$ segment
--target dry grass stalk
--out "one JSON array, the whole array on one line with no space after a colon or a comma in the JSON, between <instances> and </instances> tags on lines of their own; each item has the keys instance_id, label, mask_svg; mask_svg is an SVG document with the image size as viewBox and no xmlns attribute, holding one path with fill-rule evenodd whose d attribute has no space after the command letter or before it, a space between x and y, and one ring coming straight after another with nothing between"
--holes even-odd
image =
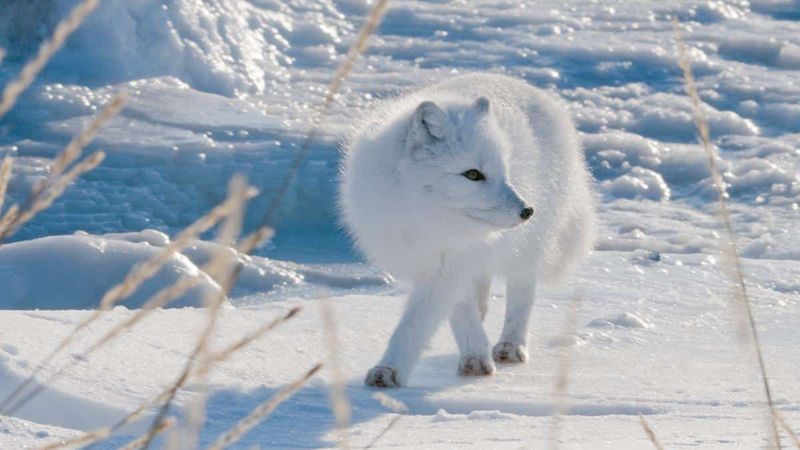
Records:
<instances>
[{"instance_id":1,"label":"dry grass stalk","mask_svg":"<svg viewBox=\"0 0 800 450\"><path fill-rule=\"evenodd\" d=\"M146 300L140 309L136 311L133 315L110 330L92 346L84 352L78 360L84 359L91 353L114 340L119 334L135 325L156 309L164 307L173 300L179 297L202 279L202 274L212 274L218 272L228 255L223 252L217 252L207 264L201 267L197 275L181 277L175 284L162 289ZM246 253L259 245L262 238L267 238L272 235L263 231L271 231L271 229L264 227L246 238L237 246L236 251L240 253ZM292 309L285 319L275 321L263 329L261 333L249 339L244 338L237 348L231 350L231 354L272 329L281 322L288 319L302 308L297 307ZM227 356L217 355L220 360L227 358Z\"/></svg>"},{"instance_id":2,"label":"dry grass stalk","mask_svg":"<svg viewBox=\"0 0 800 450\"><path fill-rule=\"evenodd\" d=\"M311 128L280 184L262 219L262 225L268 225L276 210L303 162L312 142L316 137L324 119L328 115L335 96L346 78L350 73L357 58L366 50L369 38L375 31L379 25L388 6L388 0L379 0L372 8L354 43L350 48L344 59L337 68L327 87L324 102L317 110L313 118Z\"/></svg>"},{"instance_id":3,"label":"dry grass stalk","mask_svg":"<svg viewBox=\"0 0 800 450\"><path fill-rule=\"evenodd\" d=\"M208 447L208 450L221 450L241 439L241 437L271 414L282 403L288 399L301 388L312 377L321 369L322 364L317 364L299 379L286 386L277 393L271 398L257 407L247 416L223 434Z\"/></svg>"},{"instance_id":4,"label":"dry grass stalk","mask_svg":"<svg viewBox=\"0 0 800 450\"><path fill-rule=\"evenodd\" d=\"M380 24L388 6L388 0L379 0L373 7L366 21L362 27L354 43L349 50L344 60L338 67L334 75L326 93L325 103L329 105L338 91L345 78L348 76L358 56L366 50L369 37L372 35Z\"/></svg>"},{"instance_id":5,"label":"dry grass stalk","mask_svg":"<svg viewBox=\"0 0 800 450\"><path fill-rule=\"evenodd\" d=\"M243 197L231 194L221 204L186 228L165 247L151 259L135 267L126 277L123 281L106 292L101 300L99 310L108 310L119 300L126 297L132 293L145 281L157 273L174 255L182 250L201 234L209 229L222 219L232 213L236 208L240 206L242 201L254 197L258 192L254 189L250 188L243 193Z\"/></svg>"},{"instance_id":6,"label":"dry grass stalk","mask_svg":"<svg viewBox=\"0 0 800 450\"><path fill-rule=\"evenodd\" d=\"M7 229L8 227L16 218L19 215L20 209L19 205L15 204L10 206L4 215L0 219L0 231ZM0 241L0 246L2 243Z\"/></svg>"},{"instance_id":7,"label":"dry grass stalk","mask_svg":"<svg viewBox=\"0 0 800 450\"><path fill-rule=\"evenodd\" d=\"M299 313L303 309L300 307L294 307L287 312L284 316L279 317L264 325L237 341L222 350L208 356L203 365L198 369L198 373L208 372L212 369L214 365L222 362L260 338L277 327L290 319Z\"/></svg>"},{"instance_id":8,"label":"dry grass stalk","mask_svg":"<svg viewBox=\"0 0 800 450\"><path fill-rule=\"evenodd\" d=\"M218 272L218 267L222 266L224 261L229 256L222 252L217 252L207 264L201 267L197 275L193 276L185 276L181 278L174 284L160 290L144 303L133 315L110 330L76 360L83 360L91 353L114 340L120 333L132 327L156 309L164 307L187 291L202 279L202 274L210 274ZM274 321L237 343L236 348L229 349L230 354L235 352L261 336L292 316L302 308L297 307L292 309L286 317ZM244 249L248 249L250 245L257 246L259 240L253 240L251 235L235 249L240 253L244 253ZM210 357L220 360L226 359L229 355L217 355ZM266 237L269 234L261 234Z\"/></svg>"},{"instance_id":9,"label":"dry grass stalk","mask_svg":"<svg viewBox=\"0 0 800 450\"><path fill-rule=\"evenodd\" d=\"M84 20L95 8L100 0L84 0L73 9L68 16L58 23L51 38L41 45L36 56L24 66L18 77L5 86L0 104L0 119L12 108L21 93L27 89L49 60L63 45L66 40L81 24Z\"/></svg>"},{"instance_id":10,"label":"dry grass stalk","mask_svg":"<svg viewBox=\"0 0 800 450\"><path fill-rule=\"evenodd\" d=\"M37 375L57 356L68 347L81 331L97 319L122 297L131 293L159 270L169 259L188 245L202 233L208 230L246 200L256 195L256 191L248 188L240 198L231 194L220 204L188 227L152 258L134 267L122 283L113 287L104 294L100 309L94 311L74 328L36 368L33 373L0 403L0 412L6 412L13 409L9 407L34 380ZM179 296L198 281L200 277L189 279L182 277L176 284L161 290L146 302L151 309L160 306ZM38 386L35 390L13 406L14 411L37 395L44 387ZM146 308L138 311L134 316L134 320L126 322L125 326L131 326L150 312ZM90 353L105 344L100 341L88 351ZM63 367L48 379L53 379L63 372ZM209 272L214 269L208 265L204 268ZM115 334L124 330L124 328L115 329Z\"/></svg>"},{"instance_id":11,"label":"dry grass stalk","mask_svg":"<svg viewBox=\"0 0 800 450\"><path fill-rule=\"evenodd\" d=\"M200 281L202 277L199 272L196 276L182 276L176 283L159 291L131 316L108 331L83 352L71 359L64 365L51 374L31 391L14 404L4 409L7 414L11 414L34 398L68 370L80 363L87 361L90 355L114 341L121 333L133 327L158 308L164 307L170 302L180 296ZM215 261L213 260L201 269L203 274Z\"/></svg>"},{"instance_id":12,"label":"dry grass stalk","mask_svg":"<svg viewBox=\"0 0 800 450\"><path fill-rule=\"evenodd\" d=\"M90 444L99 440L104 439L110 435L110 429L106 427L95 431L84 434L72 439L51 444L49 444L39 448L39 450L53 450L65 448L72 448L90 445Z\"/></svg>"},{"instance_id":13,"label":"dry grass stalk","mask_svg":"<svg viewBox=\"0 0 800 450\"><path fill-rule=\"evenodd\" d=\"M232 256L228 249L234 246L241 230L244 214L244 203L231 213L223 224L218 234L217 243L220 245L213 258L219 260L219 267L211 267L212 273L219 274L217 280L223 288L226 295L232 288L238 278L237 274L241 267L226 271L225 267L235 267L239 264L238 255ZM195 376L199 385L203 387L202 391L196 396L189 408L186 430L183 435L187 442L178 442L181 438L179 434L174 435L167 448L171 449L178 445L184 448L196 448L199 438L199 434L205 419L206 392L204 383L207 373L200 373ZM209 296L203 300L209 311L209 319L203 335L201 334L196 361L207 360L209 351L208 345L215 328L219 309L227 296ZM247 188L246 180L240 176L232 178L229 189L232 192L244 193ZM191 377L194 363L188 367L187 379Z\"/></svg>"},{"instance_id":14,"label":"dry grass stalk","mask_svg":"<svg viewBox=\"0 0 800 450\"><path fill-rule=\"evenodd\" d=\"M772 448L782 449L778 425L777 410L774 404L757 328L733 232L726 188L720 171L716 163L717 158L716 149L711 143L708 122L702 107L702 102L699 96L679 22L674 18L674 23L678 56L678 65L682 70L685 90L690 99L694 123L697 129L700 142L705 151L715 187L718 193L719 205L718 211L725 232L720 241L723 258L721 265L726 274L730 278L735 304L739 305L745 316L743 321L745 328L741 334L748 337L756 356L769 414L770 429L770 444Z\"/></svg>"},{"instance_id":15,"label":"dry grass stalk","mask_svg":"<svg viewBox=\"0 0 800 450\"><path fill-rule=\"evenodd\" d=\"M110 428L112 433L135 421L150 407L162 404L168 397L170 393L171 387L151 400L143 403L133 411ZM238 351L243 350L246 346L255 341L256 337L241 345L233 344L238 348L234 352L232 346L225 349L216 354L209 357L207 364L200 367L209 370L213 363L223 362ZM289 314L274 321L275 325L281 324L296 314L290 310ZM189 379L195 374L190 373ZM264 336L261 332L258 337Z\"/></svg>"},{"instance_id":16,"label":"dry grass stalk","mask_svg":"<svg viewBox=\"0 0 800 450\"><path fill-rule=\"evenodd\" d=\"M15 215L3 229L0 229L0 242L8 237L43 210L49 208L56 199L63 193L65 189L79 177L85 173L94 169L105 159L105 153L101 151L97 151L73 167L62 176L53 182L53 184L46 190L32 199L32 203L25 209Z\"/></svg>"},{"instance_id":17,"label":"dry grass stalk","mask_svg":"<svg viewBox=\"0 0 800 450\"><path fill-rule=\"evenodd\" d=\"M328 352L328 364L330 369L331 379L329 385L331 404L335 419L338 437L337 444L340 448L350 449L348 429L351 415L351 407L345 389L345 378L341 366L336 317L330 299L320 299L319 306L323 329L323 334Z\"/></svg>"},{"instance_id":18,"label":"dry grass stalk","mask_svg":"<svg viewBox=\"0 0 800 450\"><path fill-rule=\"evenodd\" d=\"M104 157L103 152L97 152L85 160L82 164L95 165L89 168L78 165L61 177L67 167L81 156L83 148L95 137L100 128L120 111L127 99L127 94L117 94L79 135L71 140L65 149L59 153L51 167L49 177L35 185L24 207L11 209L0 219L0 243L14 233L23 225L52 204L54 200L58 198L72 181L82 174L96 167ZM4 194L4 187L0 180L0 210Z\"/></svg>"},{"instance_id":19,"label":"dry grass stalk","mask_svg":"<svg viewBox=\"0 0 800 450\"><path fill-rule=\"evenodd\" d=\"M242 339L220 351L209 356L197 371L208 372L213 368L213 365L223 362L239 351L242 350L265 334L296 315L301 310L300 307L292 308L286 315L276 319ZM124 418L111 427L111 431L114 432L131 423L138 419L144 411L153 406L161 405L168 397L172 388L172 386L151 400L143 403ZM195 371L189 374L187 379L193 379L197 372ZM81 360L84 358L79 358L75 360Z\"/></svg>"},{"instance_id":20,"label":"dry grass stalk","mask_svg":"<svg viewBox=\"0 0 800 450\"><path fill-rule=\"evenodd\" d=\"M266 226L262 226L242 240L237 248L240 253L249 254L261 245L265 241L272 238L275 233L273 228Z\"/></svg>"},{"instance_id":21,"label":"dry grass stalk","mask_svg":"<svg viewBox=\"0 0 800 450\"><path fill-rule=\"evenodd\" d=\"M402 401L395 399L384 393L378 392L373 395L372 397L380 402L383 406L397 414L378 435L369 442L364 448L366 450L374 447L374 445L396 425L403 416L405 414L409 411L408 407Z\"/></svg>"},{"instance_id":22,"label":"dry grass stalk","mask_svg":"<svg viewBox=\"0 0 800 450\"><path fill-rule=\"evenodd\" d=\"M789 437L793 445L799 450L800 450L800 438L790 425L783 414L779 411L777 411L777 417L782 427Z\"/></svg>"},{"instance_id":23,"label":"dry grass stalk","mask_svg":"<svg viewBox=\"0 0 800 450\"><path fill-rule=\"evenodd\" d=\"M229 184L229 196L240 200L233 208L220 229L217 241L219 245L212 260L219 262L209 269L209 275L220 284L221 292L208 295L204 300L208 313L207 321L181 374L170 389L165 402L161 407L152 424L143 445L145 449L149 448L156 433L157 426L166 415L176 394L191 376L197 360L205 358L207 351L207 347L215 330L219 315L220 308L226 299L228 293L235 283L241 268L236 258L228 250L234 243L240 232L244 213L244 205L250 191L244 178L236 175ZM190 411L196 422L200 413Z\"/></svg>"},{"instance_id":24,"label":"dry grass stalk","mask_svg":"<svg viewBox=\"0 0 800 450\"><path fill-rule=\"evenodd\" d=\"M209 320L199 337L197 342L192 352L188 358L185 367L179 376L163 394L159 396L159 401L155 404L162 404L145 438L143 448L148 449L156 433L157 424L165 417L177 393L188 381L192 374L194 365L198 357L203 351L215 326L219 310L217 307L210 307L209 316ZM219 296L224 298L224 295Z\"/></svg>"},{"instance_id":25,"label":"dry grass stalk","mask_svg":"<svg viewBox=\"0 0 800 450\"><path fill-rule=\"evenodd\" d=\"M158 425L155 431L156 435L160 434L168 430L173 427L176 423L175 417L168 417L161 421ZM138 450L144 445L146 436L140 436L119 449L120 450Z\"/></svg>"},{"instance_id":26,"label":"dry grass stalk","mask_svg":"<svg viewBox=\"0 0 800 450\"><path fill-rule=\"evenodd\" d=\"M572 346L576 344L578 315L581 298L580 294L576 293L573 297L561 334L560 338L562 345L559 357L556 379L553 389L552 395L554 407L550 431L550 448L555 449L558 447L558 441L560 436L562 416L567 412L567 407L566 394L569 384L569 376L572 365Z\"/></svg>"},{"instance_id":27,"label":"dry grass stalk","mask_svg":"<svg viewBox=\"0 0 800 450\"><path fill-rule=\"evenodd\" d=\"M127 93L118 93L107 103L99 114L78 135L72 139L64 149L56 158L50 167L50 172L46 180L35 187L32 195L35 196L61 175L68 166L80 157L84 148L92 141L99 131L107 122L118 114L124 106L128 99Z\"/></svg>"},{"instance_id":28,"label":"dry grass stalk","mask_svg":"<svg viewBox=\"0 0 800 450\"><path fill-rule=\"evenodd\" d=\"M5 196L7 189L11 176L11 171L13 164L13 158L7 155L3 160L2 164L0 164L0 210L1 212L4 202ZM0 230L3 230L2 225L0 225Z\"/></svg>"},{"instance_id":29,"label":"dry grass stalk","mask_svg":"<svg viewBox=\"0 0 800 450\"><path fill-rule=\"evenodd\" d=\"M664 446L660 443L654 431L641 413L639 417L641 425L648 437L650 441L657 450L665 450Z\"/></svg>"}]
</instances>

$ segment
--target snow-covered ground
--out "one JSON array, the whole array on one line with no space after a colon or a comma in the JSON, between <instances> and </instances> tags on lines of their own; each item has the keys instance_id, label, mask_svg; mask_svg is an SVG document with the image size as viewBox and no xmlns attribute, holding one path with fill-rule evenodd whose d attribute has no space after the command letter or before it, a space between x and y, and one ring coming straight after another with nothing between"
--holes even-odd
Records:
<instances>
[{"instance_id":1,"label":"snow-covered ground","mask_svg":"<svg viewBox=\"0 0 800 450\"><path fill-rule=\"evenodd\" d=\"M443 329L406 389L391 392L411 409L378 446L543 448L551 437L552 390L564 342L559 339L575 291L581 292L577 338L572 344L568 410L558 433L562 448L648 448L637 414L645 415L667 448L756 448L766 441L765 413L753 358L736 343L736 316L718 267L715 191L695 134L675 57L672 16L683 21L692 63L731 196L732 214L777 403L795 429L800 429L800 78L800 4L797 0L616 2L549 1L393 2L367 53L355 67L277 216L277 237L253 258L245 258L242 280L224 313L216 346L235 339L298 302L305 312L212 374L208 424L201 435L205 443L324 356L317 307L319 297L334 298L353 414L352 444L366 445L393 418L360 383L364 372L377 360L398 317L404 291L354 256L337 223L334 198L339 141L352 119L372 101L455 73L483 70L512 74L564 97L574 115L601 198L598 250L564 289L543 292L535 307L530 364L501 368L492 379L462 379L455 375L455 347ZM121 115L111 121L91 147L109 152L103 165L83 178L0 249L0 308L0 385L0 396L12 389L87 312L61 309L86 308L131 265L158 250L174 234L224 198L226 180L241 171L262 191L248 209L247 229L256 226L309 126L313 110L370 6L360 1L180 0L104 0L7 116L0 120L0 154L17 159L6 205L21 200L47 172L47 161L120 89L133 96ZM14 418L0 417L0 449L37 446L110 423L169 382L182 367L206 314L201 308L162 310L107 349L79 364ZM254 431L236 448L332 446L325 372ZM9 52L0 65L0 85L6 84L75 1L10 1L0 8L0 46ZM162 272L155 285L192 271L208 259L209 244L199 242ZM76 343L75 353L132 312L118 307ZM486 322L495 336L500 329L502 302L495 302ZM220 288L209 279L182 302L196 305L203 292ZM132 427L99 448L115 448L141 430ZM181 406L192 396L192 389L180 395Z\"/></svg>"}]
</instances>

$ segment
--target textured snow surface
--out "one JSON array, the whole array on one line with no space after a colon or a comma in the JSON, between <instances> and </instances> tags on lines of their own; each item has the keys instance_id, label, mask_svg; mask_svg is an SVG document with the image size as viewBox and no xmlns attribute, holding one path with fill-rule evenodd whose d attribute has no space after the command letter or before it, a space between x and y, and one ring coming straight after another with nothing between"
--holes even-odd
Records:
<instances>
[{"instance_id":1,"label":"textured snow surface","mask_svg":"<svg viewBox=\"0 0 800 450\"><path fill-rule=\"evenodd\" d=\"M634 262L627 252L598 252L578 274L571 286L542 292L533 313L529 364L500 366L492 378L461 378L457 374L458 355L448 326L442 326L409 382L409 387L386 392L407 405L410 411L379 443L379 448L547 448L551 435L554 388L563 352L568 351L571 363L566 414L561 421L560 448L638 449L650 446L637 420L641 412L656 430L666 448L761 448L766 435L765 410L751 354L740 350L734 328L738 325L728 306L727 289L715 266L703 255L671 255L647 264ZM205 310L190 308L157 311L127 335L79 363L12 419L0 418L0 446L44 444L113 422L158 392L179 374L205 321ZM211 373L208 420L200 439L207 443L325 356L324 333L320 326L318 301L289 299L223 311L212 346L219 349L297 305L305 307L297 317ZM363 448L395 415L371 397L375 391L363 386L364 371L378 360L403 305L403 290L387 295L347 295L333 299L348 395L353 404L352 447ZM800 279L800 269L793 262L752 260L745 263L777 404L792 424L800 422L800 355L797 328L798 290L787 292L781 282ZM329 372L324 372L232 448L303 448L334 447L328 389ZM52 348L54 340L67 334L88 311L8 311L0 315L0 396L6 395ZM73 350L79 352L132 312L119 307L103 317L78 339ZM503 322L504 291L496 286L485 323L491 339L497 339ZM573 342L551 345L564 332L575 287L584 293L577 314L576 336ZM116 448L136 435L149 423L147 418L96 449ZM195 386L179 395L179 407L187 405L199 387ZM58 358L57 366L73 358L68 354Z\"/></svg>"},{"instance_id":2,"label":"textured snow surface","mask_svg":"<svg viewBox=\"0 0 800 450\"><path fill-rule=\"evenodd\" d=\"M602 197L604 247L710 253L715 249L707 227L698 220L674 222L674 211L711 220L708 202L715 197L704 155L696 144L689 105L675 60L672 16L687 22L685 37L715 144L722 150L724 175L732 196L735 227L743 246L761 246L751 257L798 257L800 238L792 225L800 209L800 111L798 3L777 1L561 2L529 5L503 0L462 4L407 2L393 4L366 54L349 81L275 220L282 232L265 253L294 259L308 250L321 260L346 259L348 245L336 224L334 182L339 157L336 146L354 117L376 97L393 95L457 72L488 70L514 75L564 96L574 114ZM222 199L224 182L236 171L244 172L263 192L251 208L247 223L252 227L260 218L310 123L310 110L321 100L327 80L348 46L367 6L358 1L288 2L230 0L108 1L99 7L0 126L0 153L21 157L11 187L11 198L19 200L47 169L41 157L53 155L116 90L127 89L134 97L123 113L106 128L93 146L111 152L103 167L78 182L56 205L19 233L17 239L85 230L93 234L155 228L172 233ZM12 76L59 17L76 1L13 1L0 14L0 44L10 51L0 70L0 82ZM630 209L629 199L649 211L644 215ZM629 235L634 226L643 233L639 238Z\"/></svg>"},{"instance_id":3,"label":"textured snow surface","mask_svg":"<svg viewBox=\"0 0 800 450\"><path fill-rule=\"evenodd\" d=\"M492 0L476 2L395 2L342 90L276 216L277 237L254 256L236 255L243 267L241 281L231 293L214 346L234 340L298 303L307 307L300 316L212 373L209 418L201 436L205 444L324 356L316 298L335 298L348 393L353 403L352 446L363 447L394 417L361 386L365 371L378 360L399 315L406 290L358 260L340 229L334 200L340 141L351 123L372 101L471 70L513 74L564 98L578 126L600 199L598 250L564 289L542 292L535 308L528 365L501 368L492 379L459 379L455 346L444 326L405 389L390 392L411 409L377 445L382 448L545 448L552 438L553 391L562 353L571 353L568 412L560 423L560 449L650 449L637 415L645 415L667 448L762 448L766 442L763 397L751 353L740 346L736 333L740 322L721 277L717 249L721 230L706 156L696 143L690 107L676 62L672 17L680 19L729 194L732 218L778 408L800 431L800 110L800 4L797 0L539 1ZM17 158L5 207L25 199L33 185L48 174L48 160L87 123L116 91L128 90L132 100L88 148L108 151L104 165L76 182L65 195L0 248L0 309L0 363L0 399L20 382L84 316L120 275L164 246L173 235L223 199L229 176L242 171L261 192L248 209L246 228L256 227L305 135L333 71L346 52L370 5L360 0L104 0L7 116L0 119L0 154ZM164 387L181 370L206 317L202 308L162 309L110 347L71 368L15 417L0 417L0 449L33 448L109 424ZM334 446L325 372L234 448L312 448ZM10 80L77 0L12 0L0 2L0 45L8 54L0 65L0 87ZM80 352L156 289L205 263L215 248L210 234L177 257L129 303L106 314L58 361L59 365ZM561 335L576 291L581 295L575 336ZM493 301L486 325L494 338L502 325L502 301ZM98 448L119 448L147 424L126 429ZM177 305L192 305L217 286L207 279ZM194 386L178 395L181 409L200 387Z\"/></svg>"}]
</instances>

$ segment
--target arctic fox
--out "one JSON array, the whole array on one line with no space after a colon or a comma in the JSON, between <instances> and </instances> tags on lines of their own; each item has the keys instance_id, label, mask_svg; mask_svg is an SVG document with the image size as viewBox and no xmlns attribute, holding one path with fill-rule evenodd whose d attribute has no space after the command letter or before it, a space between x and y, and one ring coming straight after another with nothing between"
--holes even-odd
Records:
<instances>
[{"instance_id":1,"label":"arctic fox","mask_svg":"<svg viewBox=\"0 0 800 450\"><path fill-rule=\"evenodd\" d=\"M343 219L356 244L372 262L413 283L405 311L379 364L369 371L364 382L369 386L394 387L405 385L421 353L442 320L448 317L460 352L459 373L463 375L489 375L495 372L494 361L505 363L525 362L528 358L527 341L529 318L537 285L554 282L570 272L593 245L594 207L591 179L571 119L563 106L544 92L512 77L486 74L472 74L454 78L382 104L370 112L345 143L339 200ZM486 312L493 277L505 278L507 303L503 333L493 349L481 322Z\"/></svg>"}]
</instances>

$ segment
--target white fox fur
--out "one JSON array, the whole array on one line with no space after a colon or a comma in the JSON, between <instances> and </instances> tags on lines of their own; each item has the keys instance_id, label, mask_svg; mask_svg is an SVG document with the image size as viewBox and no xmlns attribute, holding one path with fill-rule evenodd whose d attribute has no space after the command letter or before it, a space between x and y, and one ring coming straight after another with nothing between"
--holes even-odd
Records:
<instances>
[{"instance_id":1,"label":"white fox fur","mask_svg":"<svg viewBox=\"0 0 800 450\"><path fill-rule=\"evenodd\" d=\"M537 285L554 282L568 274L591 248L594 228L594 204L590 178L573 124L565 108L548 94L516 79L499 75L473 74L454 78L379 105L357 126L345 145L339 200L345 223L359 249L375 264L413 283L409 301L381 362L367 374L367 385L389 387L404 385L421 353L442 320L449 317L461 355L459 372L466 375L487 375L495 372L494 362L526 362L528 322ZM492 350L482 325L493 277L504 277L507 284L506 320L499 343ZM525 220L524 208L534 207L532 218Z\"/></svg>"}]
</instances>

